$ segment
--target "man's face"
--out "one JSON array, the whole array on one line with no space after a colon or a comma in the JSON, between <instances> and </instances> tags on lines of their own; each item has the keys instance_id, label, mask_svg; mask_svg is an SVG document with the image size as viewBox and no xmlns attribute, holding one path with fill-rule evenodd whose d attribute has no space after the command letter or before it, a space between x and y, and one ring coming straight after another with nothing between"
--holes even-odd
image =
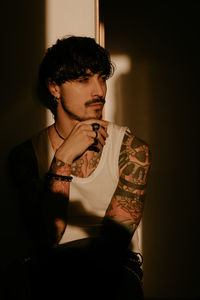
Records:
<instances>
[{"instance_id":1,"label":"man's face","mask_svg":"<svg viewBox=\"0 0 200 300\"><path fill-rule=\"evenodd\" d=\"M66 113L68 117L72 119L81 121L89 119L102 119L102 111L104 106L106 93L107 89L106 80L106 75L94 74L89 71L85 76L84 76L72 81L68 81L64 83L60 86L60 95L62 107Z\"/></svg>"}]
</instances>

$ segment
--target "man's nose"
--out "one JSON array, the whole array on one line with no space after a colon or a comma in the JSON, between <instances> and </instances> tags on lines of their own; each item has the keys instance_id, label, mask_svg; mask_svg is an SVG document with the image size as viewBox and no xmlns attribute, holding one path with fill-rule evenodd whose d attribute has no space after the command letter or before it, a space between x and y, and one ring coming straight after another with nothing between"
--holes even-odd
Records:
<instances>
[{"instance_id":1,"label":"man's nose","mask_svg":"<svg viewBox=\"0 0 200 300\"><path fill-rule=\"evenodd\" d=\"M92 87L91 90L92 96L104 97L105 95L105 89L106 91L105 83L100 82L98 79L94 79L92 83Z\"/></svg>"}]
</instances>

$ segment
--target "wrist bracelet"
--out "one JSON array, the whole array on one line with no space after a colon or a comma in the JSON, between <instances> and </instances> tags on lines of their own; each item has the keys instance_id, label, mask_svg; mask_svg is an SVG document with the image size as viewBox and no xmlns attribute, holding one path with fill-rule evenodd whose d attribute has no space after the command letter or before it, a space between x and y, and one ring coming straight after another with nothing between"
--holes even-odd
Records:
<instances>
[{"instance_id":1,"label":"wrist bracelet","mask_svg":"<svg viewBox=\"0 0 200 300\"><path fill-rule=\"evenodd\" d=\"M58 181L62 181L71 182L73 178L72 176L65 176L58 174L50 173L46 173L46 177L49 179L50 177L50 179L54 179Z\"/></svg>"}]
</instances>

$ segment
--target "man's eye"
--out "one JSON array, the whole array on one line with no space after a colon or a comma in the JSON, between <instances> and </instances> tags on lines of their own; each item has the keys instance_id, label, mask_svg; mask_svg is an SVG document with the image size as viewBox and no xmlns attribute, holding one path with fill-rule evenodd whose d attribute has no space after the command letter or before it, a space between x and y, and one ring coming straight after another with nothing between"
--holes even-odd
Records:
<instances>
[{"instance_id":1,"label":"man's eye","mask_svg":"<svg viewBox=\"0 0 200 300\"><path fill-rule=\"evenodd\" d=\"M82 83L83 82L87 82L88 81L88 77L84 77L77 80Z\"/></svg>"},{"instance_id":2,"label":"man's eye","mask_svg":"<svg viewBox=\"0 0 200 300\"><path fill-rule=\"evenodd\" d=\"M101 76L101 79L104 83L107 79L105 75L103 76Z\"/></svg>"}]
</instances>

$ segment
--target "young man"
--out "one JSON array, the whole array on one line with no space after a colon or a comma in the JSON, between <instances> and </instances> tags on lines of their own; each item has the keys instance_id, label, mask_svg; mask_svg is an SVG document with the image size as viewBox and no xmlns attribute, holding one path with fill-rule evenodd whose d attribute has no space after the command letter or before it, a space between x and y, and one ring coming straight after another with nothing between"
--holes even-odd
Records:
<instances>
[{"instance_id":1,"label":"young man","mask_svg":"<svg viewBox=\"0 0 200 300\"><path fill-rule=\"evenodd\" d=\"M143 213L147 176L150 165L149 149L147 145L132 134L128 128L119 126L102 119L102 113L105 102L107 86L105 81L112 75L113 69L108 52L96 43L92 38L71 36L58 41L55 45L48 49L40 66L39 76L41 85L47 94L43 101L54 115L55 123L41 131L30 140L16 148L10 157L10 161L18 188L20 187L20 198L25 215L28 239L32 257L40 257L40 261L47 257L46 250L53 249L61 254L57 260L51 259L58 267L61 258L69 268L69 257L79 250L75 260L80 262L77 257L87 261L86 268L91 265L96 268L89 271L93 274L106 274L119 274L118 279L120 283L128 276L124 274L124 269L129 270L125 262L130 261L127 255L133 235L139 224ZM135 299L141 299L142 293L140 283L136 284L138 273L132 268L135 286L130 288L131 293L117 292L119 298L112 293L112 299L129 299L127 295L135 293ZM112 282L117 282L115 277ZM65 250L71 248L71 252ZM125 266L122 273L122 265Z\"/></svg>"}]
</instances>

